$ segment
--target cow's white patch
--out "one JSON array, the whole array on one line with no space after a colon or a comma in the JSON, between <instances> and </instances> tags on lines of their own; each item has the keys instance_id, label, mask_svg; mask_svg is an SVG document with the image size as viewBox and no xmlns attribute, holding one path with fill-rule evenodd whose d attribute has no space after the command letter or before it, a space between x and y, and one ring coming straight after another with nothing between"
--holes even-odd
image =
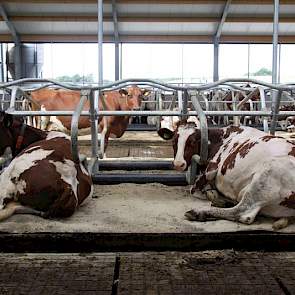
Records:
<instances>
[{"instance_id":1,"label":"cow's white patch","mask_svg":"<svg viewBox=\"0 0 295 295\"><path fill-rule=\"evenodd\" d=\"M8 166L0 176L0 188L1 186L0 195L0 203L2 203L4 198L9 197L14 197L18 193L24 193L26 186L26 182L19 179L20 175L27 170L36 165L36 162L46 158L54 151L52 150L44 150L39 148L38 150L35 150L29 153L25 153L20 156L13 159L9 166Z\"/></svg>"},{"instance_id":2,"label":"cow's white patch","mask_svg":"<svg viewBox=\"0 0 295 295\"><path fill-rule=\"evenodd\" d=\"M55 138L64 138L70 140L70 136L67 135L61 132L57 131L50 131L47 136L46 139L47 140L49 140Z\"/></svg>"},{"instance_id":3,"label":"cow's white patch","mask_svg":"<svg viewBox=\"0 0 295 295\"><path fill-rule=\"evenodd\" d=\"M77 171L75 165L75 163L73 161L66 159L65 158L64 163L50 160L49 162L53 164L56 168L56 171L61 175L61 179L70 185L74 193L76 200L77 203L76 206L78 205L77 188L79 181L78 183L77 176Z\"/></svg>"},{"instance_id":4,"label":"cow's white patch","mask_svg":"<svg viewBox=\"0 0 295 295\"><path fill-rule=\"evenodd\" d=\"M41 130L47 130L48 125L51 117L49 116L40 116L40 126ZM41 105L41 111L46 111L46 107L43 105Z\"/></svg>"},{"instance_id":5,"label":"cow's white patch","mask_svg":"<svg viewBox=\"0 0 295 295\"><path fill-rule=\"evenodd\" d=\"M69 133L69 131L56 116L51 116L50 119L50 123L47 130L50 131L58 131L66 133Z\"/></svg>"},{"instance_id":6,"label":"cow's white patch","mask_svg":"<svg viewBox=\"0 0 295 295\"><path fill-rule=\"evenodd\" d=\"M195 128L191 127L184 126L180 126L177 133L179 135L178 140L177 154L176 154L175 158L175 162L184 162L184 153L185 145L189 136L193 134L195 132Z\"/></svg>"}]
</instances>

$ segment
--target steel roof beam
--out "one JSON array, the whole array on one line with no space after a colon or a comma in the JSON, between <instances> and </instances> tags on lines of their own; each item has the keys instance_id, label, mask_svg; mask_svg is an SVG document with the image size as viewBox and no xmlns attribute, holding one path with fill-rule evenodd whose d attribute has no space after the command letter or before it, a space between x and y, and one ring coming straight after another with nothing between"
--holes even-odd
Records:
<instances>
[{"instance_id":1,"label":"steel roof beam","mask_svg":"<svg viewBox=\"0 0 295 295\"><path fill-rule=\"evenodd\" d=\"M55 3L62 4L97 4L97 0L5 0L1 2L8 3L27 3L50 4L57 4ZM178 0L117 0L117 4L178 4L181 2ZM272 5L274 0L235 0L233 4L252 5ZM182 0L180 5L189 4L187 5L194 4L212 4L210 5L219 4L223 4L225 0ZM294 0L281 0L281 4L294 4ZM111 3L111 0L105 0L105 3Z\"/></svg>"},{"instance_id":2,"label":"steel roof beam","mask_svg":"<svg viewBox=\"0 0 295 295\"><path fill-rule=\"evenodd\" d=\"M21 45L21 41L19 35L16 30L12 22L10 21L4 6L3 4L0 4L0 13L7 26L11 33L13 41L15 44L14 53L15 73L15 78L18 79L22 78L22 62Z\"/></svg>"},{"instance_id":3,"label":"steel roof beam","mask_svg":"<svg viewBox=\"0 0 295 295\"><path fill-rule=\"evenodd\" d=\"M117 22L129 22L158 23L163 23L167 22L172 23L215 23L220 22L220 18L216 16L203 16L201 15L192 17L190 16L153 16L145 15L137 16L132 15L128 16L123 16L117 17ZM10 15L9 18L10 22L76 22L97 22L97 15L62 15L64 16L56 15L49 14L40 16L38 15ZM225 23L273 23L273 15L263 16L232 16L226 18ZM294 17L286 16L280 16L280 23L294 23ZM114 19L112 15L104 15L104 22L114 22ZM0 14L0 21L4 20Z\"/></svg>"},{"instance_id":4,"label":"steel roof beam","mask_svg":"<svg viewBox=\"0 0 295 295\"><path fill-rule=\"evenodd\" d=\"M221 19L216 30L216 32L214 36L214 54L213 73L213 81L218 81L219 79L219 41L222 31L223 25L225 21L228 14L229 9L231 2L231 0L227 0L226 2L223 10Z\"/></svg>"},{"instance_id":5,"label":"steel roof beam","mask_svg":"<svg viewBox=\"0 0 295 295\"><path fill-rule=\"evenodd\" d=\"M112 0L112 13L114 29L114 33L115 51L115 80L119 80L120 79L119 74L120 76L120 61L119 54L119 35L118 24L117 5L116 0Z\"/></svg>"},{"instance_id":6,"label":"steel roof beam","mask_svg":"<svg viewBox=\"0 0 295 295\"><path fill-rule=\"evenodd\" d=\"M0 13L8 28L12 35L14 43L16 44L20 44L20 38L13 24L8 17L8 16L5 9L3 4L0 4Z\"/></svg>"}]
</instances>

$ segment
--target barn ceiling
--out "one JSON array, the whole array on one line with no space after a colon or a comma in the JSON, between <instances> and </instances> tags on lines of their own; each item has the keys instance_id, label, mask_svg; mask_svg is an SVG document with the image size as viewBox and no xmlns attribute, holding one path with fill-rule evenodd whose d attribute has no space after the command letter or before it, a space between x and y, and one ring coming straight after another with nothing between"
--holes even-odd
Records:
<instances>
[{"instance_id":1,"label":"barn ceiling","mask_svg":"<svg viewBox=\"0 0 295 295\"><path fill-rule=\"evenodd\" d=\"M116 0L115 8L117 13L119 41L124 42L192 42L211 43L219 25L227 1L223 0L210 1L200 0L189 1L157 0ZM7 19L0 15L0 41L5 42L12 41L11 26L9 29L9 22L15 30L21 41L26 42L97 42L97 0L91 0L82 1L72 0L61 1L55 0L12 0L10 1L1 1L3 9L7 15ZM248 42L263 43L272 42L273 18L273 1L265 0L231 0L228 11L221 33L221 42ZM295 1L280 0L280 9L279 40L284 43L295 43ZM114 42L113 4L111 0L104 0L104 42Z\"/></svg>"}]
</instances>

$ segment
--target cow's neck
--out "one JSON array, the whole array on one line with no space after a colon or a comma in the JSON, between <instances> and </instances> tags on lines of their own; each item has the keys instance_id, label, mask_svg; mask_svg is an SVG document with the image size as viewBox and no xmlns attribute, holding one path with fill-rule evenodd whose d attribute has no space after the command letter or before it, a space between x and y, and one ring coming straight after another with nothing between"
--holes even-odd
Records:
<instances>
[{"instance_id":1,"label":"cow's neck","mask_svg":"<svg viewBox=\"0 0 295 295\"><path fill-rule=\"evenodd\" d=\"M217 129L209 129L208 132L208 138L209 142L208 151L208 161L210 161L215 155L218 151L220 147L223 143L223 139L224 133L223 129L219 128L215 128Z\"/></svg>"},{"instance_id":2,"label":"cow's neck","mask_svg":"<svg viewBox=\"0 0 295 295\"><path fill-rule=\"evenodd\" d=\"M13 127L16 127L12 129L12 131L13 137L15 141L14 146L12 149L13 154L13 158L15 156L25 148L29 146L31 144L37 141L45 139L48 133L38 129L37 129L27 125L26 124L24 129L22 124L17 124L19 125Z\"/></svg>"}]
</instances>

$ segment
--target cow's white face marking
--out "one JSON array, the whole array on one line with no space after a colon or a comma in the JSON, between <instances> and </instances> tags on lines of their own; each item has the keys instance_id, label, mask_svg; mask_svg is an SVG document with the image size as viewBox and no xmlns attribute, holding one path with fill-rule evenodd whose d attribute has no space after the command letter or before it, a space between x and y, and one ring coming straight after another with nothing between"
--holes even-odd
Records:
<instances>
[{"instance_id":1,"label":"cow's white face marking","mask_svg":"<svg viewBox=\"0 0 295 295\"><path fill-rule=\"evenodd\" d=\"M24 193L26 186L26 182L23 180L19 180L20 175L27 170L36 165L36 162L46 158L54 151L52 150L44 150L39 148L39 149L31 151L30 153L25 153L20 156L13 159L9 166L8 166L0 176L0 188L1 186L0 195L0 203L2 203L4 198L8 197L12 197L19 193Z\"/></svg>"},{"instance_id":2,"label":"cow's white face marking","mask_svg":"<svg viewBox=\"0 0 295 295\"><path fill-rule=\"evenodd\" d=\"M189 136L193 134L195 132L195 128L190 126L180 126L177 131L178 137L177 151L174 162L175 167L181 167L181 170L185 170L186 168L186 162L184 158L184 153L185 145Z\"/></svg>"},{"instance_id":3,"label":"cow's white face marking","mask_svg":"<svg viewBox=\"0 0 295 295\"><path fill-rule=\"evenodd\" d=\"M76 200L77 203L76 206L78 205L77 188L79 181L78 183L77 176L77 171L75 165L75 163L73 161L66 159L65 158L64 163L50 160L49 162L51 163L56 167L56 171L61 175L61 178L62 180L70 185L74 193Z\"/></svg>"},{"instance_id":4,"label":"cow's white face marking","mask_svg":"<svg viewBox=\"0 0 295 295\"><path fill-rule=\"evenodd\" d=\"M47 140L49 140L55 138L64 138L70 140L70 136L67 135L61 132L55 131L50 131L47 136L46 139Z\"/></svg>"}]
</instances>

